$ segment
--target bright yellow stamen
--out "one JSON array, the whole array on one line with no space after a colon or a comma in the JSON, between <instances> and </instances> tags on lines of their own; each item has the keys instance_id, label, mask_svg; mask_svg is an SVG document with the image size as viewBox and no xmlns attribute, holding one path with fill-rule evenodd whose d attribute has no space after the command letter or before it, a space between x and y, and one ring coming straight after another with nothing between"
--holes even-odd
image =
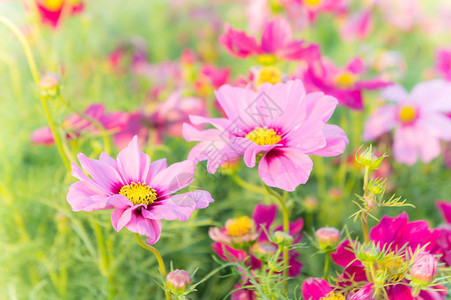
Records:
<instances>
[{"instance_id":1,"label":"bright yellow stamen","mask_svg":"<svg viewBox=\"0 0 451 300\"><path fill-rule=\"evenodd\" d=\"M322 0L304 0L303 3L308 6L312 7L316 7L320 5L322 2Z\"/></svg>"},{"instance_id":2,"label":"bright yellow stamen","mask_svg":"<svg viewBox=\"0 0 451 300\"><path fill-rule=\"evenodd\" d=\"M345 300L345 297L343 295L332 292L331 292L324 297L321 297L320 300Z\"/></svg>"},{"instance_id":3,"label":"bright yellow stamen","mask_svg":"<svg viewBox=\"0 0 451 300\"><path fill-rule=\"evenodd\" d=\"M264 128L258 127L257 127L249 133L244 137L254 142L255 144L260 145L273 145L278 143L281 139L281 138L274 129L269 129L265 127Z\"/></svg>"},{"instance_id":4,"label":"bright yellow stamen","mask_svg":"<svg viewBox=\"0 0 451 300\"><path fill-rule=\"evenodd\" d=\"M399 111L399 118L401 122L405 123L409 123L415 120L417 113L415 107L407 105L407 106L402 107Z\"/></svg>"},{"instance_id":5,"label":"bright yellow stamen","mask_svg":"<svg viewBox=\"0 0 451 300\"><path fill-rule=\"evenodd\" d=\"M281 82L282 80L282 74L280 70L273 66L268 66L264 67L261 67L258 72L255 82L256 87L258 88L261 86L265 83L275 84Z\"/></svg>"},{"instance_id":6,"label":"bright yellow stamen","mask_svg":"<svg viewBox=\"0 0 451 300\"><path fill-rule=\"evenodd\" d=\"M63 0L44 0L43 3L44 7L48 9L48 10L55 11L59 10L62 6L63 2Z\"/></svg>"},{"instance_id":7,"label":"bright yellow stamen","mask_svg":"<svg viewBox=\"0 0 451 300\"><path fill-rule=\"evenodd\" d=\"M258 58L258 62L262 65L271 65L275 63L276 61L276 57L272 55L260 55Z\"/></svg>"},{"instance_id":8,"label":"bright yellow stamen","mask_svg":"<svg viewBox=\"0 0 451 300\"><path fill-rule=\"evenodd\" d=\"M126 185L121 188L119 194L124 196L128 198L134 205L143 204L149 204L154 202L157 198L157 194L155 189L153 189L145 184L132 182L130 185Z\"/></svg>"},{"instance_id":9,"label":"bright yellow stamen","mask_svg":"<svg viewBox=\"0 0 451 300\"><path fill-rule=\"evenodd\" d=\"M227 234L233 237L240 237L248 234L252 231L254 227L254 223L252 219L246 216L245 216L237 218L231 219L226 222L226 230Z\"/></svg>"},{"instance_id":10,"label":"bright yellow stamen","mask_svg":"<svg viewBox=\"0 0 451 300\"><path fill-rule=\"evenodd\" d=\"M336 77L335 81L338 86L342 88L348 88L352 87L355 83L357 79L356 75L348 71L345 71L341 73Z\"/></svg>"}]
</instances>

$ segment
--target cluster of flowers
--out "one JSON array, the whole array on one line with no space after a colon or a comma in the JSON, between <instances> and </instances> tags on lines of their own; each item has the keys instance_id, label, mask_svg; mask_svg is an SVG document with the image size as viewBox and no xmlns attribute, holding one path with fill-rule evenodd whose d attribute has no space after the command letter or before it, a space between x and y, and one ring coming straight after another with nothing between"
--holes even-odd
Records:
<instances>
[{"instance_id":1,"label":"cluster of flowers","mask_svg":"<svg viewBox=\"0 0 451 300\"><path fill-rule=\"evenodd\" d=\"M185 51L179 62L150 63L144 44L139 39L123 43L108 58L112 70L119 75L124 72L148 78L154 85L144 104L134 112L105 113L104 105L95 104L66 118L61 128L68 139L78 139L83 136L112 135L116 146L123 149L115 159L103 152L97 160L78 154L81 167L72 162L72 175L79 180L70 186L66 199L74 211L90 211L112 209L111 220L116 232L124 228L147 237L148 244L155 244L160 238L163 220L187 221L194 210L207 208L214 200L208 191L198 190L174 194L192 184L197 162L206 161L207 171L213 174L224 165L242 159L248 168L258 167L258 173L269 194L280 200L284 218L288 220L284 200L273 187L290 193L308 181L313 167L312 155L327 157L341 155L349 141L342 128L328 123L338 104L357 111L365 109L364 91L381 90L382 98L391 102L373 110L365 125L363 139L367 141L379 139L379 143L392 147L395 161L413 166L419 159L427 164L441 154L441 141L451 141L451 51L440 49L434 74L443 77L418 83L409 94L382 70L358 57L351 59L345 67L337 67L332 60L324 55L319 45L294 38L289 21L304 15L311 25L321 13L333 14L339 20L343 39L364 39L371 31L373 13L378 10L387 11L386 21L402 30L409 30L422 22L416 1L396 1L397 6L393 8L390 1L371 1L355 13L345 1L300 0L296 1L250 1L247 9L252 35L225 24L225 31L219 38L219 43L233 56L240 59L254 59L256 65L246 74L231 80L230 71L204 62L190 51ZM366 218L376 206L404 206L398 199L382 200L386 181L366 176L380 167L383 159L368 150L358 156L359 163L365 167L365 193L356 218L361 219L365 236L364 242L349 236L340 242L341 232L334 228L322 228L316 231L316 248L343 269L332 284L326 268L324 278L307 278L302 285L303 298L315 300L336 299L446 299L446 290L441 284L443 270L451 264L451 228L447 225L432 230L425 221L409 222L406 212L394 218L385 216L369 232ZM257 204L252 218L245 216L227 220L224 228L210 228L209 235L214 242L213 249L224 261L236 263L242 280L236 286L231 299L253 299L273 291L259 287L265 277L280 282L300 274L302 264L297 248L302 237L303 219L273 227L278 206ZM153 145L163 143L167 135L183 137L187 142L199 142L191 149L187 160L168 166L165 159L153 161L139 148L151 141ZM42 18L57 26L66 6L74 13L83 7L82 2L75 5L66 0L50 5L37 1ZM190 275L181 269L168 274L165 286L172 294L183 297L192 281ZM59 79L51 76L41 79L41 88L44 97L59 97ZM32 136L34 143L50 145L55 142L50 128L40 128ZM451 203L437 202L446 220L451 224ZM394 129L393 137L388 142L380 137ZM218 101L209 106L209 99L214 98ZM407 18L399 18L398 10ZM292 68L283 68L284 64L291 64ZM262 31L258 39L255 31ZM378 76L371 76L376 69Z\"/></svg>"}]
</instances>

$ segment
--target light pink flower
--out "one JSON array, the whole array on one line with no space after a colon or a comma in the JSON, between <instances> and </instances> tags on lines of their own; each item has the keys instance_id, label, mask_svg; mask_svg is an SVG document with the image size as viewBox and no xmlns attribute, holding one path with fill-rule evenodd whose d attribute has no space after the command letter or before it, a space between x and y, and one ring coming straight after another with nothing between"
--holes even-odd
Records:
<instances>
[{"instance_id":1,"label":"light pink flower","mask_svg":"<svg viewBox=\"0 0 451 300\"><path fill-rule=\"evenodd\" d=\"M220 43L224 45L227 51L232 55L239 58L246 58L250 56L265 56L263 57L272 56L287 60L313 60L319 58L319 46L314 44L306 46L304 40L293 40L291 26L285 19L276 18L272 21L265 24L260 43L253 37L248 36L244 31L235 30L226 24L226 32L218 38Z\"/></svg>"},{"instance_id":2,"label":"light pink flower","mask_svg":"<svg viewBox=\"0 0 451 300\"><path fill-rule=\"evenodd\" d=\"M214 201L209 193L201 190L193 191L182 194L172 195L177 191L188 186L192 183L195 170L195 163L188 160L173 164L168 167L164 158L151 163L150 157L141 151L138 145L137 137L135 137L126 148L120 152L115 160L106 153L102 153L99 159L90 159L80 152L78 156L81 166L91 177L87 176L76 164L72 164L72 175L81 181L72 184L67 195L67 200L74 211L91 211L107 209L114 209L111 216L112 225L116 231L120 231L124 226L132 232L147 236L149 244L153 244L157 242L160 236L162 224L160 219L184 221L188 220L194 210L204 208Z\"/></svg>"},{"instance_id":3,"label":"light pink flower","mask_svg":"<svg viewBox=\"0 0 451 300\"><path fill-rule=\"evenodd\" d=\"M265 184L289 191L295 190L298 185L306 182L314 164L308 155L334 156L342 153L348 141L345 132L337 126L326 124L333 112L337 104L337 100L320 92L306 95L303 84L299 79L273 85L266 83L256 92L248 89L225 85L216 92L216 96L225 113L226 118L207 118L196 116L191 116L191 123L196 124L211 124L216 128L200 131L188 124L184 124L183 135L187 141L201 141L190 151L189 159L197 161L207 160L207 170L214 174L218 167L231 160L242 156L246 165L251 168L257 166L257 157L262 157L258 165L259 174Z\"/></svg>"},{"instance_id":4,"label":"light pink flower","mask_svg":"<svg viewBox=\"0 0 451 300\"><path fill-rule=\"evenodd\" d=\"M382 16L388 24L392 26L401 30L406 31L412 30L415 25L421 20L422 12L419 0L377 0L376 2L382 12Z\"/></svg>"},{"instance_id":5,"label":"light pink flower","mask_svg":"<svg viewBox=\"0 0 451 300\"><path fill-rule=\"evenodd\" d=\"M346 41L360 40L364 40L368 37L372 30L373 26L372 11L368 9L363 9L348 16L341 20L340 25L340 34L343 40Z\"/></svg>"},{"instance_id":6,"label":"light pink flower","mask_svg":"<svg viewBox=\"0 0 451 300\"><path fill-rule=\"evenodd\" d=\"M440 140L451 140L451 120L445 116L445 113L451 112L451 84L441 80L432 80L417 84L409 95L401 86L397 85L386 88L382 93L382 97L392 102L392 104L385 105L375 110L366 122L363 137L366 141L374 139L386 132L395 129L394 134L394 158L398 161L412 166L419 158L426 163L437 157L440 153Z\"/></svg>"}]
</instances>

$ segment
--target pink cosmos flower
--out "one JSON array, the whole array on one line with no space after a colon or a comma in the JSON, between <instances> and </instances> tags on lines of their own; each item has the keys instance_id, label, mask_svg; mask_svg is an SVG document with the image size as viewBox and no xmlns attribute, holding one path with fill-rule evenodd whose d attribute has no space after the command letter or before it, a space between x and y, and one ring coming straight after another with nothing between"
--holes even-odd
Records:
<instances>
[{"instance_id":1,"label":"pink cosmos flower","mask_svg":"<svg viewBox=\"0 0 451 300\"><path fill-rule=\"evenodd\" d=\"M436 251L439 251L443 253L443 255L440 260L445 263L449 268L451 265L451 202L445 201L437 201L436 204L439 209L442 213L445 224L436 229L439 235L439 236L436 242Z\"/></svg>"},{"instance_id":2,"label":"pink cosmos flower","mask_svg":"<svg viewBox=\"0 0 451 300\"><path fill-rule=\"evenodd\" d=\"M287 60L314 60L319 58L319 45L311 45L305 46L304 40L292 40L292 34L291 27L286 20L280 18L276 18L272 21L267 23L264 27L260 43L253 37L248 36L245 32L236 30L226 24L226 32L218 38L220 43L224 45L227 51L232 55L239 58L246 58L250 56L259 56L264 61L272 61L276 58Z\"/></svg>"},{"instance_id":3,"label":"pink cosmos flower","mask_svg":"<svg viewBox=\"0 0 451 300\"><path fill-rule=\"evenodd\" d=\"M103 126L104 130L114 134L121 130L125 127L128 117L126 113L122 112L105 113L105 106L102 104L91 104L84 112L85 115L95 120ZM102 134L100 130L95 124L76 113L74 113L66 118L62 126L62 127L66 133L66 138L69 139L77 138L84 133L88 133L96 135ZM33 143L40 145L52 145L54 141L52 133L49 127L45 127L34 130L31 136Z\"/></svg>"},{"instance_id":4,"label":"pink cosmos flower","mask_svg":"<svg viewBox=\"0 0 451 300\"><path fill-rule=\"evenodd\" d=\"M151 163L150 157L140 150L136 136L126 148L120 152L115 160L106 153L101 153L99 160L87 158L84 154L80 153L78 157L83 170L79 168L76 164L72 164L72 175L79 180L70 186L66 199L74 211L84 211L88 212L106 209L114 209L111 216L112 225L117 232L125 227L133 232L147 236L149 244L154 244L159 240L162 226L161 219L187 221L195 209L205 208L214 201L208 192L200 190L174 195L174 193L192 184L196 165L191 161L187 160L167 166L165 158ZM88 172L91 178L82 171Z\"/></svg>"},{"instance_id":5,"label":"pink cosmos flower","mask_svg":"<svg viewBox=\"0 0 451 300\"><path fill-rule=\"evenodd\" d=\"M376 3L379 7L382 13L382 17L386 20L387 23L394 27L404 31L408 31L412 30L415 25L421 20L422 13L420 3L418 0L377 0Z\"/></svg>"},{"instance_id":6,"label":"pink cosmos flower","mask_svg":"<svg viewBox=\"0 0 451 300\"><path fill-rule=\"evenodd\" d=\"M445 80L450 81L451 81L451 49L442 48L437 50L436 55L436 70Z\"/></svg>"},{"instance_id":7,"label":"pink cosmos flower","mask_svg":"<svg viewBox=\"0 0 451 300\"><path fill-rule=\"evenodd\" d=\"M367 38L371 32L373 28L372 10L366 9L362 9L340 20L340 35L344 41L363 40Z\"/></svg>"},{"instance_id":8,"label":"pink cosmos flower","mask_svg":"<svg viewBox=\"0 0 451 300\"><path fill-rule=\"evenodd\" d=\"M315 20L317 15L321 13L335 12L343 9L346 5L345 0L294 0L300 3L307 12L309 18L311 22Z\"/></svg>"},{"instance_id":9,"label":"pink cosmos flower","mask_svg":"<svg viewBox=\"0 0 451 300\"><path fill-rule=\"evenodd\" d=\"M275 254L277 250L277 245L271 243L266 235L274 221L277 213L277 205L266 206L258 203L254 210L252 219L245 217L231 219L226 223L226 227L221 229L217 228L211 228L209 234L215 242L212 246L213 250L223 259L227 261L232 260L239 260L243 261L250 256L251 257L250 264L251 268L256 269L260 269L262 264L260 259L258 259L259 255ZM299 276L302 265L298 260L299 254L294 249L289 252L289 264L288 275L291 277ZM290 235L294 237L294 243L298 243L302 238L301 231L303 227L303 219L298 219L297 221L290 223ZM282 226L277 226L273 231L283 231Z\"/></svg>"},{"instance_id":10,"label":"pink cosmos flower","mask_svg":"<svg viewBox=\"0 0 451 300\"><path fill-rule=\"evenodd\" d=\"M63 17L63 13L67 13L68 15L72 15L77 14L83 11L84 7L84 3L81 1L70 1L58 0L54 1L36 0L36 4L41 18L42 23L56 29L59 25L61 21L61 17Z\"/></svg>"},{"instance_id":11,"label":"pink cosmos flower","mask_svg":"<svg viewBox=\"0 0 451 300\"><path fill-rule=\"evenodd\" d=\"M394 128L394 158L399 162L409 165L413 165L419 158L426 163L437 157L440 153L440 140L451 140L451 119L446 117L445 114L451 112L451 84L441 80L433 80L419 83L409 95L401 86L397 85L387 88L382 93L382 97L394 103L385 105L375 110L366 122L363 137L364 141L372 140Z\"/></svg>"},{"instance_id":12,"label":"pink cosmos flower","mask_svg":"<svg viewBox=\"0 0 451 300\"><path fill-rule=\"evenodd\" d=\"M245 164L249 167L255 167L257 163L257 157L261 157L258 167L260 176L265 184L289 191L294 191L298 185L306 182L313 167L313 163L308 155L333 156L343 153L348 141L345 132L335 125L326 124L333 112L337 104L337 100L320 92L306 95L303 84L299 79L273 85L266 83L257 92L247 89L225 85L216 92L216 96L226 115L226 118L207 118L196 116L191 116L191 122L196 125L211 124L216 128L200 131L188 124L184 124L183 135L187 141L201 141L189 152L189 159L197 161L207 160L207 171L214 174L218 167L231 160L243 156Z\"/></svg>"},{"instance_id":13,"label":"pink cosmos flower","mask_svg":"<svg viewBox=\"0 0 451 300\"><path fill-rule=\"evenodd\" d=\"M417 221L409 222L408 216L405 212L394 218L385 216L381 219L380 223L373 228L370 233L370 238L381 250L384 246L387 250L396 251L400 251L406 255L410 252L414 252L419 247L424 247L424 251L435 254L440 253L436 249L436 242L439 236L436 231L429 229L429 224L425 221ZM352 277L355 282L368 282L364 267L361 261L356 258L356 254L353 251L349 240L346 240L337 247L337 251L331 254L333 261L340 266L345 268L341 277L341 284L347 285L346 278L349 282ZM413 299L410 289L407 285L399 284L387 288L386 290L391 300L402 299ZM436 286L434 291L421 291L420 295L421 299L445 299L446 292L442 286ZM388 265L394 268L391 272L396 272L396 265L402 266L402 262L398 261Z\"/></svg>"},{"instance_id":14,"label":"pink cosmos flower","mask_svg":"<svg viewBox=\"0 0 451 300\"><path fill-rule=\"evenodd\" d=\"M336 67L333 62L323 57L323 58L303 66L298 69L298 74L294 77L303 79L308 92L318 91L322 91L337 98L341 104L352 109L363 110L363 90L375 90L393 84L390 82L378 79L369 79L367 80L362 78L366 71L366 68L362 59L356 58L350 61L346 67Z\"/></svg>"}]
</instances>

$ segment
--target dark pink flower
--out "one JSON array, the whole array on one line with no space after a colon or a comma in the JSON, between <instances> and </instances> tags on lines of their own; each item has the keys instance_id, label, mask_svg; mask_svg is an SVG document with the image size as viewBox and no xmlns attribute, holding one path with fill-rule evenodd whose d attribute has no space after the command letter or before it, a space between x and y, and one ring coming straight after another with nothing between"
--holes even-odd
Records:
<instances>
[{"instance_id":1,"label":"dark pink flower","mask_svg":"<svg viewBox=\"0 0 451 300\"><path fill-rule=\"evenodd\" d=\"M46 25L50 26L55 29L58 27L61 21L61 17L63 17L63 12L65 12L69 15L77 14L83 11L84 7L83 1L70 1L58 0L54 1L36 0L36 5L38 9L41 18L41 22Z\"/></svg>"},{"instance_id":2,"label":"dark pink flower","mask_svg":"<svg viewBox=\"0 0 451 300\"><path fill-rule=\"evenodd\" d=\"M90 159L80 152L78 156L81 166L91 177L87 176L76 164L72 164L72 175L79 180L71 185L66 199L74 211L84 211L88 212L106 209L114 209L111 216L112 225L117 232L125 227L131 231L146 236L150 244L156 243L160 237L162 224L160 219L185 221L189 219L194 210L204 208L214 201L208 192L200 190L174 195L177 191L190 185L194 181L195 164L188 160L176 163L168 167L165 159L158 160L151 163L150 157L141 151L138 145L137 137L135 137L126 148L120 152L115 160L106 153L102 153L99 159Z\"/></svg>"},{"instance_id":3,"label":"dark pink flower","mask_svg":"<svg viewBox=\"0 0 451 300\"><path fill-rule=\"evenodd\" d=\"M310 63L298 69L298 74L294 77L303 79L305 85L308 92L321 91L338 99L339 103L352 109L363 110L363 90L375 90L392 84L393 83L377 79L371 79L367 80L363 78L366 68L363 61L359 58L355 58L349 62L347 66L340 68L335 66L332 61L325 58Z\"/></svg>"},{"instance_id":4,"label":"dark pink flower","mask_svg":"<svg viewBox=\"0 0 451 300\"><path fill-rule=\"evenodd\" d=\"M436 65L435 67L437 72L446 80L451 81L451 49L442 48L437 50L436 55Z\"/></svg>"},{"instance_id":5,"label":"dark pink flower","mask_svg":"<svg viewBox=\"0 0 451 300\"><path fill-rule=\"evenodd\" d=\"M260 43L253 37L248 36L245 32L236 30L226 24L226 32L218 38L220 43L224 45L228 52L232 55L239 58L246 58L250 56L260 56L265 60L273 60L277 58L288 60L313 60L319 58L319 45L310 45L306 46L304 40L292 40L292 34L291 27L287 21L281 18L277 18L272 21L265 24Z\"/></svg>"},{"instance_id":6,"label":"dark pink flower","mask_svg":"<svg viewBox=\"0 0 451 300\"><path fill-rule=\"evenodd\" d=\"M303 299L314 300L318 300L329 299L326 297L331 297L331 299L345 299L342 295L338 296L339 294L334 292L330 284L326 281L320 278L311 277L306 279L303 283L301 288L302 292ZM334 295L337 298L333 298Z\"/></svg>"},{"instance_id":7,"label":"dark pink flower","mask_svg":"<svg viewBox=\"0 0 451 300\"><path fill-rule=\"evenodd\" d=\"M448 267L451 266L451 203L447 201L437 201L436 204L442 214L445 224L435 229L439 236L436 242L436 251L442 252L441 261L445 263Z\"/></svg>"}]
</instances>

